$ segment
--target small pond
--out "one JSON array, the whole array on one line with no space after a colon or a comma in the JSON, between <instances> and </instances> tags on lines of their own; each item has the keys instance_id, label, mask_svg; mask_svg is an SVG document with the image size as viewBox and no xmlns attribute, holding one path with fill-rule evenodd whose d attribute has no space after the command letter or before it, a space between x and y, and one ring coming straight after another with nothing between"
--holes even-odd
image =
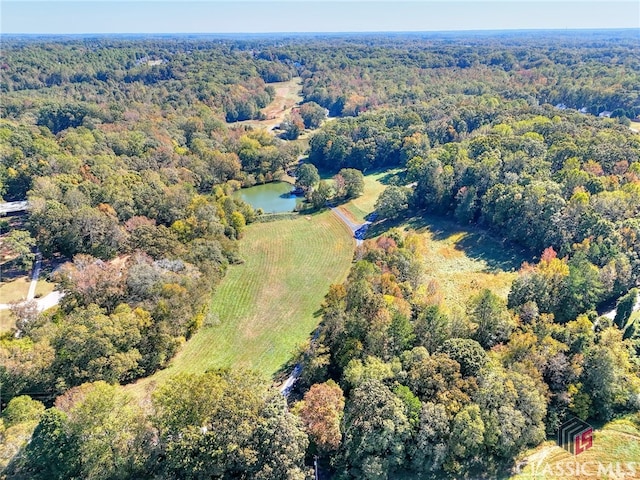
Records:
<instances>
[{"instance_id":1,"label":"small pond","mask_svg":"<svg viewBox=\"0 0 640 480\"><path fill-rule=\"evenodd\" d=\"M302 203L302 197L297 197L290 194L293 186L286 182L273 182L265 184L241 189L233 193L234 197L239 198L248 203L255 209L261 208L264 213L273 213L292 212L297 204Z\"/></svg>"}]
</instances>

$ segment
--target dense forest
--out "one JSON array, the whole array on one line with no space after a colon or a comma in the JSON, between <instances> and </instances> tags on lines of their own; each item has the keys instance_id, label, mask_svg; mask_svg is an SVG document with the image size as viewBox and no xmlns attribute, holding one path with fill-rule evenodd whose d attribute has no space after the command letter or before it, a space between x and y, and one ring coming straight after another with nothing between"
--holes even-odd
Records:
<instances>
[{"instance_id":1,"label":"dense forest","mask_svg":"<svg viewBox=\"0 0 640 480\"><path fill-rule=\"evenodd\" d=\"M22 309L14 330L0 336L0 444L26 436L9 458L2 458L3 476L21 479L211 478L312 479L314 460L334 478L493 478L509 471L518 454L552 436L569 415L598 422L640 412L640 320L633 313L640 277L640 136L628 127L640 114L640 44L636 30L507 34L302 36L270 38L156 37L4 38L0 60L0 193L5 201L30 200L30 212L12 245L36 246L58 268L51 275L65 295L54 314ZM297 177L314 209L362 194L362 171L399 170L376 203L377 219L366 241L356 248L349 278L326 293L320 326L294 360L304 367L291 396L286 398L256 373L234 368L177 376L156 388L142 405L118 387L165 368L184 342L211 320L208 299L230 266L243 261L237 250L247 226L263 215L231 194L240 188L279 179L295 166L301 153L309 154ZM421 237L396 227L408 219L431 215L448 217L462 225L486 229L508 248L520 248L528 254L505 300L486 288L461 305L448 305L424 273ZM281 125L282 136L237 122L265 119L262 111L276 96L272 83L301 78L303 105ZM306 153L291 140L312 129ZM605 305L619 306L613 319L597 315ZM311 168L339 181L333 191Z\"/></svg>"}]
</instances>

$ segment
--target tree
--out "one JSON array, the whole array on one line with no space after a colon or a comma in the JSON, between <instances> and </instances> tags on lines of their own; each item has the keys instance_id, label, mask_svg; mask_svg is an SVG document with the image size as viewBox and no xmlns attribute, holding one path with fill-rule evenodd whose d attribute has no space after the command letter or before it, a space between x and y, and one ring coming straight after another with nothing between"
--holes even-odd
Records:
<instances>
[{"instance_id":1,"label":"tree","mask_svg":"<svg viewBox=\"0 0 640 480\"><path fill-rule=\"evenodd\" d=\"M638 288L633 288L625 295L618 300L616 307L616 314L614 319L614 323L622 330L627 326L627 323L633 312L634 307L636 303L636 299L638 296Z\"/></svg>"},{"instance_id":2,"label":"tree","mask_svg":"<svg viewBox=\"0 0 640 480\"><path fill-rule=\"evenodd\" d=\"M599 342L591 347L586 353L582 375L583 390L590 398L592 407L591 414L601 419L608 420L615 414L630 409L637 409L637 401L632 400L640 391L640 382L632 364L629 350L621 340L623 333L615 327L610 327L599 333Z\"/></svg>"},{"instance_id":3,"label":"tree","mask_svg":"<svg viewBox=\"0 0 640 480\"><path fill-rule=\"evenodd\" d=\"M404 188L396 186L389 186L384 190L375 203L375 211L383 218L387 218L391 219L396 218L403 214L408 208L408 197L407 190Z\"/></svg>"},{"instance_id":4,"label":"tree","mask_svg":"<svg viewBox=\"0 0 640 480\"><path fill-rule=\"evenodd\" d=\"M21 475L25 478L30 478L36 480L63 480L71 478L77 478L81 473L80 465L81 459L78 455L77 449L79 440L73 434L68 427L68 415L56 408L50 408L44 412L39 423L33 433L32 438L25 448L23 459L16 464L10 467L17 476Z\"/></svg>"},{"instance_id":5,"label":"tree","mask_svg":"<svg viewBox=\"0 0 640 480\"><path fill-rule=\"evenodd\" d=\"M123 479L134 477L142 473L146 458L145 441L149 432L142 410L118 385L110 385L103 382L90 383L71 390L58 400L58 405L62 408L66 408L65 403L68 397L71 403L68 408L69 430L73 436L79 440L76 452L81 464L82 476L86 478Z\"/></svg>"},{"instance_id":6,"label":"tree","mask_svg":"<svg viewBox=\"0 0 640 480\"><path fill-rule=\"evenodd\" d=\"M402 401L397 397L384 385L377 381L367 381L353 391L345 410L343 443L340 453L340 465L347 478L376 479L384 479L397 468L401 468L405 461L405 443L411 432L411 427L406 414L406 408Z\"/></svg>"},{"instance_id":7,"label":"tree","mask_svg":"<svg viewBox=\"0 0 640 480\"><path fill-rule=\"evenodd\" d=\"M16 470L27 478L44 479L89 478L94 479L123 479L140 477L143 473L147 455L146 444L148 429L140 407L117 386L109 385L101 381L72 389L57 399L55 407L46 411L35 430L31 441L25 449L24 461Z\"/></svg>"},{"instance_id":8,"label":"tree","mask_svg":"<svg viewBox=\"0 0 640 480\"><path fill-rule=\"evenodd\" d=\"M424 347L417 347L410 351L406 351L402 356L404 383L423 401L430 401L445 404L449 412L457 412L463 404L469 401L468 395L465 393L469 386L461 377L459 364L444 354L438 352L430 356Z\"/></svg>"},{"instance_id":9,"label":"tree","mask_svg":"<svg viewBox=\"0 0 640 480\"><path fill-rule=\"evenodd\" d=\"M86 308L77 308L59 323L50 338L56 352L56 357L52 368L59 377L59 381L65 380L70 387L87 381L102 380L110 382L123 382L135 378L139 373L139 363L142 358L139 348L142 342L142 330L151 324L149 313L140 308L132 309L126 304L119 305L109 316L103 310L93 304Z\"/></svg>"},{"instance_id":10,"label":"tree","mask_svg":"<svg viewBox=\"0 0 640 480\"><path fill-rule=\"evenodd\" d=\"M293 480L305 480L309 478L308 471L304 464L305 456L309 442L307 436L302 429L296 416L289 412L285 398L278 391L272 391L260 413L260 421L251 441L251 446L255 449L257 460L257 465L251 467L247 475L258 480L270 480L274 479Z\"/></svg>"},{"instance_id":11,"label":"tree","mask_svg":"<svg viewBox=\"0 0 640 480\"><path fill-rule=\"evenodd\" d=\"M68 128L82 125L84 118L92 112L84 105L80 104L73 104L69 103L64 105L56 104L49 104L42 107L38 113L37 124L46 126L54 135Z\"/></svg>"},{"instance_id":12,"label":"tree","mask_svg":"<svg viewBox=\"0 0 640 480\"><path fill-rule=\"evenodd\" d=\"M305 103L301 105L299 109L299 113L304 123L304 126L309 129L314 129L319 127L326 116L326 110L315 102L311 101Z\"/></svg>"},{"instance_id":13,"label":"tree","mask_svg":"<svg viewBox=\"0 0 640 480\"><path fill-rule=\"evenodd\" d=\"M260 455L256 448L256 432L264 420L260 412L265 407L264 398L266 389L254 374L239 370L233 372L223 370L197 375L180 374L172 378L153 393L152 401L156 411L154 422L159 431L161 453L167 457L162 467L166 476L172 478L185 478L238 477L254 471L254 466Z\"/></svg>"},{"instance_id":14,"label":"tree","mask_svg":"<svg viewBox=\"0 0 640 480\"><path fill-rule=\"evenodd\" d=\"M449 318L439 305L431 305L419 312L418 317L414 323L414 328L417 344L425 347L429 352L435 352L442 343L451 337L451 327Z\"/></svg>"},{"instance_id":15,"label":"tree","mask_svg":"<svg viewBox=\"0 0 640 480\"><path fill-rule=\"evenodd\" d=\"M488 289L484 289L481 293L471 299L468 309L471 320L478 326L473 337L485 348L490 348L507 340L514 326L514 323L503 301L496 295Z\"/></svg>"},{"instance_id":16,"label":"tree","mask_svg":"<svg viewBox=\"0 0 640 480\"><path fill-rule=\"evenodd\" d=\"M476 377L488 361L488 355L479 343L471 339L457 338L449 339L443 342L440 348L441 352L446 354L452 359L459 363L461 374L466 377L469 376Z\"/></svg>"},{"instance_id":17,"label":"tree","mask_svg":"<svg viewBox=\"0 0 640 480\"><path fill-rule=\"evenodd\" d=\"M10 255L15 255L15 262L19 268L26 270L30 270L32 266L35 256L32 250L35 246L36 242L31 236L29 232L24 230L13 230L3 238L3 242L10 251Z\"/></svg>"},{"instance_id":18,"label":"tree","mask_svg":"<svg viewBox=\"0 0 640 480\"><path fill-rule=\"evenodd\" d=\"M246 221L244 215L238 211L234 211L231 215L231 224L235 231L236 238L241 239L246 227Z\"/></svg>"},{"instance_id":19,"label":"tree","mask_svg":"<svg viewBox=\"0 0 640 480\"><path fill-rule=\"evenodd\" d=\"M291 113L285 117L284 121L280 124L280 128L283 132L282 137L287 140L294 140L298 138L300 134L304 129L305 125L302 119L299 114L295 113Z\"/></svg>"},{"instance_id":20,"label":"tree","mask_svg":"<svg viewBox=\"0 0 640 480\"><path fill-rule=\"evenodd\" d=\"M38 421L42 415L45 409L44 405L40 402L26 395L15 397L8 403L6 408L2 411L2 419L6 427L19 423L31 421L35 420Z\"/></svg>"},{"instance_id":21,"label":"tree","mask_svg":"<svg viewBox=\"0 0 640 480\"><path fill-rule=\"evenodd\" d=\"M327 201L331 196L332 191L331 187L328 183L324 181L320 181L318 188L311 193L311 202L314 208L318 209L324 207Z\"/></svg>"},{"instance_id":22,"label":"tree","mask_svg":"<svg viewBox=\"0 0 640 480\"><path fill-rule=\"evenodd\" d=\"M337 450L342 441L340 427L344 412L345 400L342 390L332 379L324 383L314 385L306 392L302 401L295 407L311 440L322 454Z\"/></svg>"},{"instance_id":23,"label":"tree","mask_svg":"<svg viewBox=\"0 0 640 480\"><path fill-rule=\"evenodd\" d=\"M345 198L353 198L361 195L364 191L364 177L361 171L356 169L346 168L339 171L338 175L342 177L343 182L344 194Z\"/></svg>"},{"instance_id":24,"label":"tree","mask_svg":"<svg viewBox=\"0 0 640 480\"><path fill-rule=\"evenodd\" d=\"M297 171L296 185L306 191L312 189L320 180L317 168L311 164L305 163L300 166Z\"/></svg>"},{"instance_id":25,"label":"tree","mask_svg":"<svg viewBox=\"0 0 640 480\"><path fill-rule=\"evenodd\" d=\"M450 434L450 417L444 405L431 402L423 402L421 410L420 421L415 438L410 447L411 463L414 469L419 472L432 473L440 470L443 466L449 454L449 449L448 442Z\"/></svg>"},{"instance_id":26,"label":"tree","mask_svg":"<svg viewBox=\"0 0 640 480\"><path fill-rule=\"evenodd\" d=\"M19 335L25 334L29 329L30 325L32 325L38 317L39 313L38 302L35 300L29 300L29 301L10 303L10 310L16 319L16 329Z\"/></svg>"},{"instance_id":27,"label":"tree","mask_svg":"<svg viewBox=\"0 0 640 480\"><path fill-rule=\"evenodd\" d=\"M452 454L461 459L471 459L480 453L484 443L484 436L485 430L484 423L481 417L480 408L475 403L467 406L454 417L451 428L450 446Z\"/></svg>"},{"instance_id":28,"label":"tree","mask_svg":"<svg viewBox=\"0 0 640 480\"><path fill-rule=\"evenodd\" d=\"M488 452L502 458L511 458L525 447L539 444L545 437L544 419L547 412L547 406L545 396L539 382L526 375L491 364L483 369L478 377L478 389L473 395L475 403L480 407L481 417L485 428L484 437L484 444Z\"/></svg>"},{"instance_id":29,"label":"tree","mask_svg":"<svg viewBox=\"0 0 640 480\"><path fill-rule=\"evenodd\" d=\"M599 274L598 268L589 261L583 252L578 252L568 261L569 269L569 275L566 279L563 290L563 308L559 309L555 313L557 321L564 322L576 318L579 314L584 313L595 308L598 302L601 301L604 290Z\"/></svg>"},{"instance_id":30,"label":"tree","mask_svg":"<svg viewBox=\"0 0 640 480\"><path fill-rule=\"evenodd\" d=\"M64 265L57 274L57 278L65 294L63 305L69 312L73 307L95 304L105 308L109 311L113 311L125 298L126 269L122 262L105 262L88 255L80 254L73 257L73 263Z\"/></svg>"},{"instance_id":31,"label":"tree","mask_svg":"<svg viewBox=\"0 0 640 480\"><path fill-rule=\"evenodd\" d=\"M51 388L53 382L51 369L55 356L55 351L47 338L35 342L28 336L16 339L0 339L0 383L2 387L2 397L5 402L25 391L46 391Z\"/></svg>"}]
</instances>

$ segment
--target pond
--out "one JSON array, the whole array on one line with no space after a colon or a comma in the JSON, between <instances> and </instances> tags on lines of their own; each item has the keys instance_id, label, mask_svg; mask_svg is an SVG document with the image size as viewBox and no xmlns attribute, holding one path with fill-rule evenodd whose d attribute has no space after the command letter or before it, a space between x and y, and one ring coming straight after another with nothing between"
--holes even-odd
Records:
<instances>
[{"instance_id":1,"label":"pond","mask_svg":"<svg viewBox=\"0 0 640 480\"><path fill-rule=\"evenodd\" d=\"M302 198L291 195L292 185L286 182L272 182L265 184L242 189L233 193L234 197L239 198L248 203L255 209L261 208L264 213L273 213L292 212L297 204L302 203Z\"/></svg>"}]
</instances>

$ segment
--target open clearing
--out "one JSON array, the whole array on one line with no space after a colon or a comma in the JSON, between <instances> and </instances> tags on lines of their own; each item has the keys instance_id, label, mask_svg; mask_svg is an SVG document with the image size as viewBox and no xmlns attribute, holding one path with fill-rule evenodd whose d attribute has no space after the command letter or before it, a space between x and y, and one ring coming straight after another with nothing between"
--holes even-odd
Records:
<instances>
[{"instance_id":1,"label":"open clearing","mask_svg":"<svg viewBox=\"0 0 640 480\"><path fill-rule=\"evenodd\" d=\"M286 82L276 82L268 84L274 88L276 93L274 100L260 111L266 116L265 120L248 120L230 123L230 125L245 125L262 128L269 130L278 125L284 120L285 116L291 112L292 108L300 103L304 99L301 95L302 81L300 77L296 77Z\"/></svg>"},{"instance_id":2,"label":"open clearing","mask_svg":"<svg viewBox=\"0 0 640 480\"><path fill-rule=\"evenodd\" d=\"M607 423L600 429L594 430L592 448L575 457L559 447L553 442L549 441L536 448L529 451L522 457L527 463L520 473L510 478L514 480L563 480L569 478L577 480L597 479L637 479L640 475L640 419L636 413L636 417L630 416ZM635 472L630 470L628 466L629 462L635 462Z\"/></svg>"},{"instance_id":3,"label":"open clearing","mask_svg":"<svg viewBox=\"0 0 640 480\"><path fill-rule=\"evenodd\" d=\"M195 373L218 367L238 367L251 368L270 377L287 362L298 345L308 340L320 320L318 311L330 284L344 281L351 265L354 242L347 227L329 210L316 215L250 225L240 243L240 252L246 263L231 267L212 298L212 310L217 320L216 325L204 326L186 343L174 359L170 367L127 388L138 392L181 372Z\"/></svg>"},{"instance_id":4,"label":"open clearing","mask_svg":"<svg viewBox=\"0 0 640 480\"><path fill-rule=\"evenodd\" d=\"M30 283L30 279L26 275L15 279L10 282L0 284L0 304L18 302L26 299ZM10 330L15 327L15 319L9 310L0 310L0 334ZM35 294L36 299L46 296L54 290L55 284L42 279L37 282Z\"/></svg>"},{"instance_id":5,"label":"open clearing","mask_svg":"<svg viewBox=\"0 0 640 480\"><path fill-rule=\"evenodd\" d=\"M469 297L487 287L501 297L506 299L513 281L523 261L527 260L525 255L504 244L481 229L470 226L466 227L441 217L431 216L415 217L399 227L405 230L411 229L420 233L423 239L422 252L426 276L435 279L444 298L446 306L459 305L464 306ZM363 195L338 207L344 214L356 223L362 223L367 215L373 211L376 200L388 184L388 180L402 171L400 168L365 175L365 187ZM369 237L374 236L393 226L385 222L380 225L372 225Z\"/></svg>"},{"instance_id":6,"label":"open clearing","mask_svg":"<svg viewBox=\"0 0 640 480\"><path fill-rule=\"evenodd\" d=\"M405 230L414 230L422 236L423 242L420 248L427 277L435 279L444 298L446 305L451 306L457 305L464 306L469 298L483 289L488 288L501 297L506 299L512 283L517 275L517 271L526 258L522 253L514 250L480 229L472 227L465 227L444 218L432 216L425 216L410 220L399 227Z\"/></svg>"}]
</instances>

